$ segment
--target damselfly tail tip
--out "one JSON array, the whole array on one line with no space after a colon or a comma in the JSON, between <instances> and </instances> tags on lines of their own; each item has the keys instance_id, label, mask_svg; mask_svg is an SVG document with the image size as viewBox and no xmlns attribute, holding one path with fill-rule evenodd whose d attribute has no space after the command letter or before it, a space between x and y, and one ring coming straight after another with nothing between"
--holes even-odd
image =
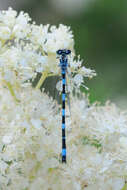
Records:
<instances>
[{"instance_id":1,"label":"damselfly tail tip","mask_svg":"<svg viewBox=\"0 0 127 190\"><path fill-rule=\"evenodd\" d=\"M62 156L62 163L66 163L66 157L64 156Z\"/></svg>"}]
</instances>

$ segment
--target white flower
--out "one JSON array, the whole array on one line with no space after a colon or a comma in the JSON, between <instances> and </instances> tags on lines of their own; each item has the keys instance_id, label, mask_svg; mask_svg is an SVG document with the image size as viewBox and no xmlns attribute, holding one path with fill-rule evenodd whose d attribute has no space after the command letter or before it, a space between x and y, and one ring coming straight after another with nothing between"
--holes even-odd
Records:
<instances>
[{"instance_id":1,"label":"white flower","mask_svg":"<svg viewBox=\"0 0 127 190\"><path fill-rule=\"evenodd\" d=\"M56 87L57 90L62 92L62 81L61 80L57 82Z\"/></svg>"},{"instance_id":2,"label":"white flower","mask_svg":"<svg viewBox=\"0 0 127 190\"><path fill-rule=\"evenodd\" d=\"M31 119L31 122L33 126L37 129L38 129L42 128L42 124L41 120L37 119Z\"/></svg>"},{"instance_id":3,"label":"white flower","mask_svg":"<svg viewBox=\"0 0 127 190\"><path fill-rule=\"evenodd\" d=\"M125 149L126 152L127 150L127 137L123 137L125 136L121 137L120 137L119 141L121 146Z\"/></svg>"},{"instance_id":4,"label":"white flower","mask_svg":"<svg viewBox=\"0 0 127 190\"><path fill-rule=\"evenodd\" d=\"M81 74L86 77L92 78L93 76L97 76L96 75L95 71L90 69L83 66L83 68L82 66L79 72Z\"/></svg>"},{"instance_id":5,"label":"white flower","mask_svg":"<svg viewBox=\"0 0 127 190\"><path fill-rule=\"evenodd\" d=\"M6 25L4 26L7 26L11 28L14 26L17 13L14 9L13 11L12 8L10 8L6 11L1 11L0 14L0 21L4 24Z\"/></svg>"},{"instance_id":6,"label":"white flower","mask_svg":"<svg viewBox=\"0 0 127 190\"><path fill-rule=\"evenodd\" d=\"M25 58L21 58L20 62L19 60L19 65L21 65L21 67L26 68L28 68L28 64L26 59ZM18 68L18 65L17 66Z\"/></svg>"},{"instance_id":7,"label":"white flower","mask_svg":"<svg viewBox=\"0 0 127 190\"><path fill-rule=\"evenodd\" d=\"M27 13L24 14L24 12L19 12L21 13L17 16L16 20L16 24L18 24L22 26L23 27L24 26L25 28L27 24L30 20L31 22L31 19Z\"/></svg>"},{"instance_id":8,"label":"white flower","mask_svg":"<svg viewBox=\"0 0 127 190\"><path fill-rule=\"evenodd\" d=\"M6 172L7 167L8 169L8 164L7 164L3 161L1 161L0 164L0 171L4 176Z\"/></svg>"},{"instance_id":9,"label":"white flower","mask_svg":"<svg viewBox=\"0 0 127 190\"><path fill-rule=\"evenodd\" d=\"M23 12L19 12L21 13L17 16L15 25L13 29L13 31L14 35L18 38L23 38L27 36L27 35L30 31L29 25L29 21L31 21L31 18L27 15L29 14L24 14Z\"/></svg>"},{"instance_id":10,"label":"white flower","mask_svg":"<svg viewBox=\"0 0 127 190\"><path fill-rule=\"evenodd\" d=\"M125 184L124 179L120 178L113 178L115 179L111 179L109 183L111 183L111 186L113 190L121 190L123 188L124 184Z\"/></svg>"},{"instance_id":11,"label":"white flower","mask_svg":"<svg viewBox=\"0 0 127 190\"><path fill-rule=\"evenodd\" d=\"M11 82L13 77L13 73L9 70L6 70L4 77L4 78L7 82Z\"/></svg>"},{"instance_id":12,"label":"white flower","mask_svg":"<svg viewBox=\"0 0 127 190\"><path fill-rule=\"evenodd\" d=\"M31 26L31 30L30 39L32 42L33 43L39 45L43 48L44 43L48 37L47 38L48 33L49 25L42 25L38 26L34 24L32 25Z\"/></svg>"},{"instance_id":13,"label":"white flower","mask_svg":"<svg viewBox=\"0 0 127 190\"><path fill-rule=\"evenodd\" d=\"M58 28L55 27L57 26L53 26L50 28L50 32L47 35L47 40L44 46L44 50L47 52L51 53L55 53L56 55L56 51L59 49L72 49L72 48L74 44L72 32L70 31L70 27L65 26L61 24L60 24Z\"/></svg>"},{"instance_id":14,"label":"white flower","mask_svg":"<svg viewBox=\"0 0 127 190\"><path fill-rule=\"evenodd\" d=\"M76 74L74 78L74 82L77 86L78 88L81 84L82 82L83 84L83 76L80 74Z\"/></svg>"},{"instance_id":15,"label":"white flower","mask_svg":"<svg viewBox=\"0 0 127 190\"><path fill-rule=\"evenodd\" d=\"M10 38L11 34L11 30L6 26L0 26L0 39L4 40L8 40Z\"/></svg>"},{"instance_id":16,"label":"white flower","mask_svg":"<svg viewBox=\"0 0 127 190\"><path fill-rule=\"evenodd\" d=\"M3 135L2 142L5 144L10 144L12 141L13 140L13 136L11 135L5 135L4 137Z\"/></svg>"},{"instance_id":17,"label":"white flower","mask_svg":"<svg viewBox=\"0 0 127 190\"><path fill-rule=\"evenodd\" d=\"M73 71L76 69L80 68L82 65L83 61L81 60L80 59L80 55L79 55L77 60L75 60L73 55L72 55L69 60L70 69Z\"/></svg>"},{"instance_id":18,"label":"white flower","mask_svg":"<svg viewBox=\"0 0 127 190\"><path fill-rule=\"evenodd\" d=\"M37 72L41 72L42 74L43 70L45 70L47 65L48 65L48 58L45 56L38 56L38 60L37 58L38 64L36 70Z\"/></svg>"}]
</instances>

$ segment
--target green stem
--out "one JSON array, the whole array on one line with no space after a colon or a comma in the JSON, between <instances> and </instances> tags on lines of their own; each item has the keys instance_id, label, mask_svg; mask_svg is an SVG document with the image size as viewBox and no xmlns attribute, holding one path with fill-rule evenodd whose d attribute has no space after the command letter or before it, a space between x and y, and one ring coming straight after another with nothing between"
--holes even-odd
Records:
<instances>
[{"instance_id":1,"label":"green stem","mask_svg":"<svg viewBox=\"0 0 127 190\"><path fill-rule=\"evenodd\" d=\"M40 88L42 85L45 79L50 76L55 76L57 74L49 73L45 71L46 72L43 72L41 77L36 86L36 89L40 89Z\"/></svg>"},{"instance_id":2,"label":"green stem","mask_svg":"<svg viewBox=\"0 0 127 190\"><path fill-rule=\"evenodd\" d=\"M40 89L41 86L48 75L48 73L47 72L43 72L42 76L41 77L36 86L36 89Z\"/></svg>"},{"instance_id":3,"label":"green stem","mask_svg":"<svg viewBox=\"0 0 127 190\"><path fill-rule=\"evenodd\" d=\"M9 83L11 82L8 82L4 81L4 82L8 88L10 92L10 93L12 96L15 102L18 103L21 101L17 99L15 93L11 84Z\"/></svg>"}]
</instances>

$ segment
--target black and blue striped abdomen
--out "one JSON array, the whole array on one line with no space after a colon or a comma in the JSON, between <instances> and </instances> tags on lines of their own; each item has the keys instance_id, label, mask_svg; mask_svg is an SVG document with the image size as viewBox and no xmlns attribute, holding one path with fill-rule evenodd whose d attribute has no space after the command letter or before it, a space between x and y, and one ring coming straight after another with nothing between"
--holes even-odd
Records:
<instances>
[{"instance_id":1,"label":"black and blue striped abdomen","mask_svg":"<svg viewBox=\"0 0 127 190\"><path fill-rule=\"evenodd\" d=\"M62 162L65 162L66 164L66 142L65 127L65 102L66 94L65 90L66 82L66 72L63 68L62 73Z\"/></svg>"}]
</instances>

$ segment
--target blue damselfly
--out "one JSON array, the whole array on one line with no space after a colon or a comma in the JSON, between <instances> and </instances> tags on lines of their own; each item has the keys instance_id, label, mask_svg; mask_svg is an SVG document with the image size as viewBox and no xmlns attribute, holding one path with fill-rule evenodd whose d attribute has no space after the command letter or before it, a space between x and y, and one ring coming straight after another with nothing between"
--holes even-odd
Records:
<instances>
[{"instance_id":1,"label":"blue damselfly","mask_svg":"<svg viewBox=\"0 0 127 190\"><path fill-rule=\"evenodd\" d=\"M66 75L68 64L68 57L67 57L71 52L70 50L62 49L64 50L59 50L57 51L57 55L61 56L60 57L60 63L59 65L61 69L62 81L62 163L66 163L66 141L65 126L65 105L66 89Z\"/></svg>"}]
</instances>

